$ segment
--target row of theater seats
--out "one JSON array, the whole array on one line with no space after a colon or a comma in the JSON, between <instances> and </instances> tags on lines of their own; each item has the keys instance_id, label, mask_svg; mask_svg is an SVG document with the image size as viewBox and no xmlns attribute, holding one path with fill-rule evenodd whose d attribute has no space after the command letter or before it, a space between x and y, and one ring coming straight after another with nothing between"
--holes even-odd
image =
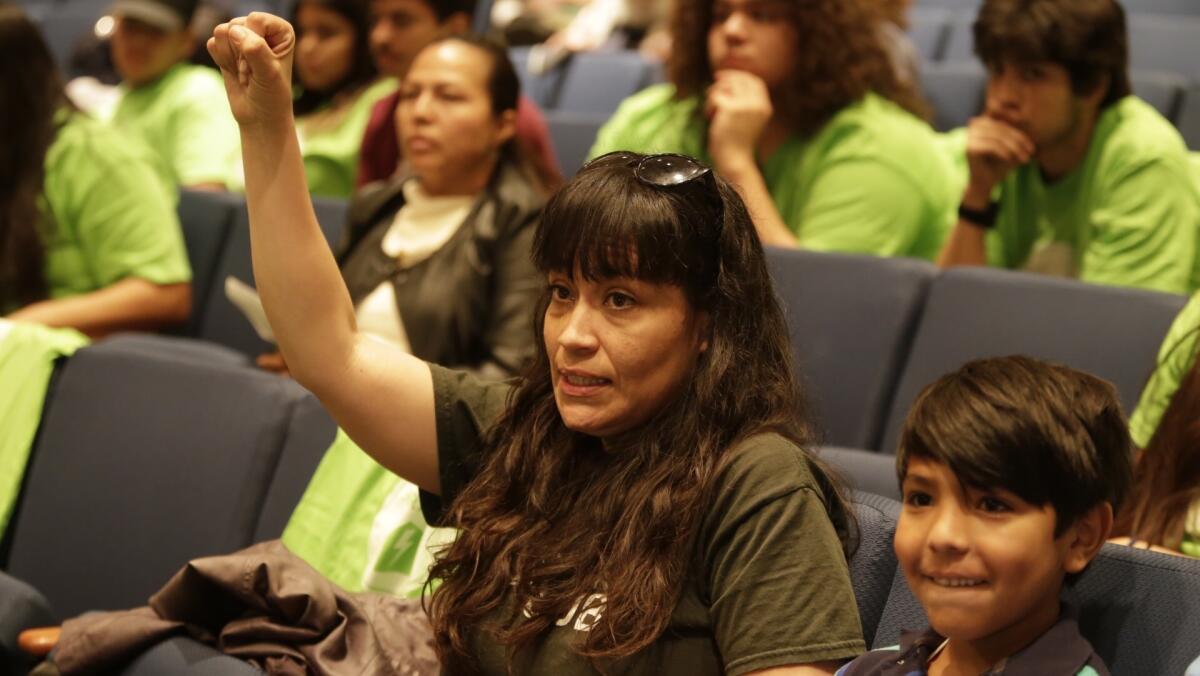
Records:
<instances>
[{"instance_id":1,"label":"row of theater seats","mask_svg":"<svg viewBox=\"0 0 1200 676\"><path fill-rule=\"evenodd\" d=\"M59 365L48 397L16 517L6 535L6 575L0 574L0 629L0 649L10 649L15 630L60 621L83 611L139 606L190 558L234 551L257 541L278 537L334 433L333 424L312 395L288 380L254 371L245 360L197 342L159 336L125 335L82 349ZM1188 600L1200 596L1200 561L1108 544L1070 592L1079 607L1083 631L1117 676L1180 674L1200 650L1193 639L1200 634L1200 614ZM900 630L924 626L924 616L898 569L891 543L901 505L887 498L856 491L851 498L861 534L849 566L866 642L874 648L896 644ZM126 674L253 674L254 669L183 637L151 649L121 671Z\"/></svg>"},{"instance_id":2,"label":"row of theater seats","mask_svg":"<svg viewBox=\"0 0 1200 676\"><path fill-rule=\"evenodd\" d=\"M898 496L892 457L904 418L921 387L972 359L1019 353L1062 363L1093 373L1114 383L1126 412L1131 411L1157 360L1157 351L1170 324L1187 300L1183 296L1132 289L1101 286L1031 274L984 268L960 268L943 271L921 260L884 259L789 250L767 250L777 291L787 310L795 354L815 408L830 459L842 467L859 488L886 495Z\"/></svg>"},{"instance_id":3,"label":"row of theater seats","mask_svg":"<svg viewBox=\"0 0 1200 676\"><path fill-rule=\"evenodd\" d=\"M818 253L801 250L768 249L768 260L789 320L794 349L818 414L826 445L871 452L867 459L889 464L903 418L920 387L972 358L1020 353L1062 362L1096 374L1116 384L1126 410L1131 410L1156 360L1157 351L1169 325L1186 301L1184 296L1105 286L995 269L965 268L943 271L925 261ZM193 317L181 334L219 344L251 357L270 349L223 294L224 279L231 275L252 284L248 220L242 196L184 191L178 206L194 276ZM339 238L346 210L343 202L317 199L314 204L323 233L332 244ZM882 485L870 485L875 492L894 493L894 480L889 477ZM873 471L862 480L877 478Z\"/></svg>"},{"instance_id":4,"label":"row of theater seats","mask_svg":"<svg viewBox=\"0 0 1200 676\"><path fill-rule=\"evenodd\" d=\"M1190 15L1147 14L1137 2L1125 4L1131 13L1129 20L1131 78L1134 91L1180 128L1191 149L1200 149L1200 26L1200 3L1188 3L1193 11ZM934 126L942 130L961 126L982 108L986 75L973 53L972 25L976 7L920 7L911 11L909 33L923 60L920 73L922 89L934 110Z\"/></svg>"}]
</instances>

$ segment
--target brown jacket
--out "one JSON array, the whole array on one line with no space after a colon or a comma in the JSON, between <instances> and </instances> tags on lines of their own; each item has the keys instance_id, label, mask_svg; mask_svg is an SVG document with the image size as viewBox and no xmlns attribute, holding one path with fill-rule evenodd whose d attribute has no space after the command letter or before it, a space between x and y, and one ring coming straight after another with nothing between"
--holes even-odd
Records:
<instances>
[{"instance_id":1,"label":"brown jacket","mask_svg":"<svg viewBox=\"0 0 1200 676\"><path fill-rule=\"evenodd\" d=\"M185 633L232 656L245 659L271 674L306 674L355 675L436 674L438 669L429 626L419 602L376 594L345 592L331 583L277 541L269 541L230 555L197 559L190 562L149 600L149 606L126 611L87 614L66 622L53 661L62 675L106 673L167 637Z\"/></svg>"}]
</instances>

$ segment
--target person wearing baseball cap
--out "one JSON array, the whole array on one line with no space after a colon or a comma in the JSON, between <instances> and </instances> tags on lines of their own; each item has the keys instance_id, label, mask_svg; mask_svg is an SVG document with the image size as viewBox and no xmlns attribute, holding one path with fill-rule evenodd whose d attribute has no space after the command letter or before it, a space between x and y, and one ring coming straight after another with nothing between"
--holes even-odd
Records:
<instances>
[{"instance_id":1,"label":"person wearing baseball cap","mask_svg":"<svg viewBox=\"0 0 1200 676\"><path fill-rule=\"evenodd\" d=\"M113 62L122 79L120 97L111 119L113 125L155 149L161 158L160 170L170 185L200 189L225 189L240 152L237 128L227 106L221 102L225 91L221 77L216 70L186 63L197 43L190 26L198 0L116 0L109 11L116 20L111 42Z\"/></svg>"}]
</instances>

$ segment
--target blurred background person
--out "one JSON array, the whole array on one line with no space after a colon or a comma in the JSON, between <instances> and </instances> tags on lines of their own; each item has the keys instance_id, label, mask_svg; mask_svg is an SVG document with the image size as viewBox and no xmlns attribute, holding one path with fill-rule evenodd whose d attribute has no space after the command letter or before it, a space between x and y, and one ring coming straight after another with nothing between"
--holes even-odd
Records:
<instances>
[{"instance_id":1,"label":"blurred background person","mask_svg":"<svg viewBox=\"0 0 1200 676\"><path fill-rule=\"evenodd\" d=\"M187 320L190 309L190 271L175 210L173 190L162 184L152 167L150 150L76 111L67 100L55 63L37 28L17 6L0 1L0 99L7 104L0 107L0 316L58 327L71 327L95 337L120 330L157 328Z\"/></svg>"}]
</instances>

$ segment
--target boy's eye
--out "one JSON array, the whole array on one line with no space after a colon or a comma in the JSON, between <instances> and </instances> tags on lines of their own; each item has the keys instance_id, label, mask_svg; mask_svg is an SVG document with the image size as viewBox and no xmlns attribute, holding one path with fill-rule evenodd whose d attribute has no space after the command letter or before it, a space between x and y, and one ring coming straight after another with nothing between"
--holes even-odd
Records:
<instances>
[{"instance_id":1,"label":"boy's eye","mask_svg":"<svg viewBox=\"0 0 1200 676\"><path fill-rule=\"evenodd\" d=\"M915 507L926 507L931 505L933 501L931 496L927 493L920 491L912 491L904 496L904 500L905 504Z\"/></svg>"},{"instance_id":2,"label":"boy's eye","mask_svg":"<svg viewBox=\"0 0 1200 676\"><path fill-rule=\"evenodd\" d=\"M985 496L979 500L979 507L986 512L998 513L1011 511L1010 506L1002 500L991 496Z\"/></svg>"}]
</instances>

